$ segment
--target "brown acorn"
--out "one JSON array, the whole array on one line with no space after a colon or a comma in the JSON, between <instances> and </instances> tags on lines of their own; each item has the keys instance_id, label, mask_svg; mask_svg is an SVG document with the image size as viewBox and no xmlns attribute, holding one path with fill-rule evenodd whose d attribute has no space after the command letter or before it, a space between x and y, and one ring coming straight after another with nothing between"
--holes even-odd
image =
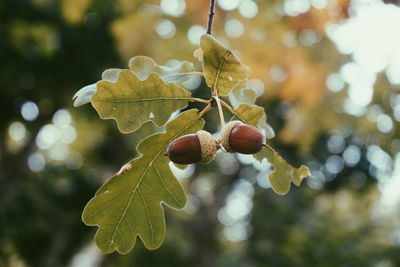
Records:
<instances>
[{"instance_id":1,"label":"brown acorn","mask_svg":"<svg viewBox=\"0 0 400 267\"><path fill-rule=\"evenodd\" d=\"M228 152L235 152L245 154L254 154L260 151L262 147L266 145L266 139L263 133L257 128L253 126L245 124L239 121L231 121L222 128L219 141L224 148Z\"/></svg>"},{"instance_id":2,"label":"brown acorn","mask_svg":"<svg viewBox=\"0 0 400 267\"><path fill-rule=\"evenodd\" d=\"M214 159L216 152L219 148L217 143L214 139L210 133L203 130L199 130L196 134L191 134L180 137L170 143L167 149L167 154L170 160L176 163L181 164L190 164L198 162L208 163Z\"/></svg>"}]
</instances>

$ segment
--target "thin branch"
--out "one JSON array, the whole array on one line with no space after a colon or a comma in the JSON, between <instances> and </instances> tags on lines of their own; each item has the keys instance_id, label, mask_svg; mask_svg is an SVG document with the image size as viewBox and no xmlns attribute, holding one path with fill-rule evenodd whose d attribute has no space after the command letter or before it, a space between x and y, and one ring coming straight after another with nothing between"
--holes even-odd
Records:
<instances>
[{"instance_id":1,"label":"thin branch","mask_svg":"<svg viewBox=\"0 0 400 267\"><path fill-rule=\"evenodd\" d=\"M209 15L208 19L207 34L210 34L211 36L212 31L212 27L213 19L215 12L215 0L210 0Z\"/></svg>"}]
</instances>

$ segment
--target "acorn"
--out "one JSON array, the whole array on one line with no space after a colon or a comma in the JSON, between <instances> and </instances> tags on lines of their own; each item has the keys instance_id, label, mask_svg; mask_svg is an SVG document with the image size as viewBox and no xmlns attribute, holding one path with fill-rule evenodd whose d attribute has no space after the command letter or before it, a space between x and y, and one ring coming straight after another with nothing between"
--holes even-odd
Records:
<instances>
[{"instance_id":1,"label":"acorn","mask_svg":"<svg viewBox=\"0 0 400 267\"><path fill-rule=\"evenodd\" d=\"M199 130L196 134L191 134L180 137L176 139L172 142L168 146L166 155L168 155L169 159L174 162L180 164L190 164L198 162L207 163L211 162L214 158L217 150L219 149L219 145L209 132L203 130Z\"/></svg>"},{"instance_id":2,"label":"acorn","mask_svg":"<svg viewBox=\"0 0 400 267\"><path fill-rule=\"evenodd\" d=\"M260 151L266 144L266 139L263 133L257 128L253 126L245 124L240 121L231 121L222 128L219 141L225 150L232 153L235 152L245 154L254 154Z\"/></svg>"}]
</instances>

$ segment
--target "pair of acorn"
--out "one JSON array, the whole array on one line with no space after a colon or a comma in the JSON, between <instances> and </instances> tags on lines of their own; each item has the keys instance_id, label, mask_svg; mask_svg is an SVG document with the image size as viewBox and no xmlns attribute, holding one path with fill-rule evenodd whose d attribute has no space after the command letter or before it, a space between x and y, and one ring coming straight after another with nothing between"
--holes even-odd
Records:
<instances>
[{"instance_id":1,"label":"pair of acorn","mask_svg":"<svg viewBox=\"0 0 400 267\"><path fill-rule=\"evenodd\" d=\"M199 131L195 134L191 134L180 137L169 144L166 155L168 155L169 159L174 162L180 164L190 164L198 162L207 163L211 162L214 158L217 150L222 146L224 150L231 153L254 154L260 151L266 142L265 136L263 134L259 129L253 126L245 124L239 121L231 121L222 128L219 140L215 140L209 132L202 130Z\"/></svg>"}]
</instances>

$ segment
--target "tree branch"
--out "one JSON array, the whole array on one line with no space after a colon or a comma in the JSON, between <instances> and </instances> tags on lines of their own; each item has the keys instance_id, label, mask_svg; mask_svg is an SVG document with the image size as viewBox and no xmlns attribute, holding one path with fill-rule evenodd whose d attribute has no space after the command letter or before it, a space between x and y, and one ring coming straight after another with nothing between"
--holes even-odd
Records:
<instances>
[{"instance_id":1,"label":"tree branch","mask_svg":"<svg viewBox=\"0 0 400 267\"><path fill-rule=\"evenodd\" d=\"M211 36L212 31L212 27L213 19L215 12L215 0L210 0L209 15L208 19L207 34L210 34Z\"/></svg>"}]
</instances>

